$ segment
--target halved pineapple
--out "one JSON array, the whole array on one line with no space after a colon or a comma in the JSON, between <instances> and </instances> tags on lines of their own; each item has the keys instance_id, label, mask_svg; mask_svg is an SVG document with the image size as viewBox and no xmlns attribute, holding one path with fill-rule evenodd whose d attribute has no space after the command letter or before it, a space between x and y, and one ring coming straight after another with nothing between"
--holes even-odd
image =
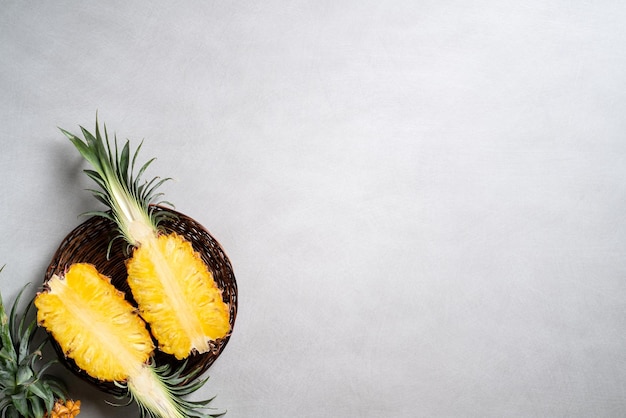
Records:
<instances>
[{"instance_id":1,"label":"halved pineapple","mask_svg":"<svg viewBox=\"0 0 626 418\"><path fill-rule=\"evenodd\" d=\"M77 365L92 377L105 381L115 381L118 386L128 389L129 395L140 407L142 417L176 418L218 416L200 412L210 401L190 402L181 397L194 391L203 385L204 381L182 384L181 369L170 374L168 368L154 368L151 357L155 347L144 322L130 303L124 299L124 295L110 283L110 279L100 274L92 264L79 263L71 266L63 277L55 275L45 284L46 289L37 295L34 302L38 309L37 320L56 340L66 356L74 360Z\"/></svg>"},{"instance_id":2,"label":"halved pineapple","mask_svg":"<svg viewBox=\"0 0 626 418\"><path fill-rule=\"evenodd\" d=\"M132 256L127 262L128 282L143 318L148 322L161 350L180 359L186 358L192 353L204 353L210 350L210 342L227 336L231 330L229 306L223 300L222 295L210 271L188 241L180 235L162 233L158 226L163 217L168 216L168 211L155 211L151 205L160 194L155 191L166 179L141 183L139 179L153 159L142 166L136 176L133 172L140 145L131 157L129 141L119 152L115 141L115 151L111 149L105 126L103 139L96 120L95 136L81 127L85 141L66 131L62 130L93 168L85 171L103 190L93 192L97 198L111 208L111 212L91 212L116 222L120 234L134 250Z\"/></svg>"},{"instance_id":3,"label":"halved pineapple","mask_svg":"<svg viewBox=\"0 0 626 418\"><path fill-rule=\"evenodd\" d=\"M154 349L152 340L144 322L137 314L134 308L124 299L123 294L112 285L109 278L101 275L92 264L73 264L63 278L55 276L45 284L48 290L39 294L34 301L38 309L37 317L39 324L46 328L59 344L65 354L76 362L77 366L99 380L108 381L124 381L130 376L137 373L149 359Z\"/></svg>"},{"instance_id":4,"label":"halved pineapple","mask_svg":"<svg viewBox=\"0 0 626 418\"><path fill-rule=\"evenodd\" d=\"M212 275L198 254L187 240L175 233L146 239L142 245L135 249L133 256L127 263L128 283L140 308L141 315L151 326L152 335L161 342L160 349L180 359L187 357L191 349L203 353L210 349L208 341L220 338L230 331L228 306L222 301L222 293L217 287Z\"/></svg>"}]
</instances>

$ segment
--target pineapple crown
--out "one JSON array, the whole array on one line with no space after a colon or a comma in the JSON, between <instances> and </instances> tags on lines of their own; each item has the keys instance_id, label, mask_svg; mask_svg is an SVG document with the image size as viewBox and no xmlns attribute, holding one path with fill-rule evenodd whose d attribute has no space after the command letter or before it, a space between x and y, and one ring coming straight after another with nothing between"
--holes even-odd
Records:
<instances>
[{"instance_id":1,"label":"pineapple crown","mask_svg":"<svg viewBox=\"0 0 626 418\"><path fill-rule=\"evenodd\" d=\"M204 386L209 378L199 379L200 369L196 369L184 375L187 362L183 362L180 366L173 370L169 364L156 365L153 358L150 361L152 373L158 376L158 380L163 387L176 410L173 416L189 418L216 418L225 415L226 411L222 410L218 410L208 405L215 397L204 400L193 401L183 398ZM129 399L127 404L134 402L139 406L140 418L159 418L162 416L151 407L151 402L143 398L140 393L133 390L132 383L128 382L114 382L118 387L127 390L127 395ZM117 398L121 399L126 395L123 395ZM125 406L123 405L113 404L116 406Z\"/></svg>"},{"instance_id":2,"label":"pineapple crown","mask_svg":"<svg viewBox=\"0 0 626 418\"><path fill-rule=\"evenodd\" d=\"M56 399L66 399L66 389L62 381L56 377L45 372L56 360L48 361L39 367L35 366L42 357L42 349L48 340L47 338L32 351L31 346L37 327L36 318L27 323L27 318L33 305L32 301L28 305L25 312L21 315L17 314L18 304L27 285L20 290L8 316L0 295L0 416L8 418L24 417L29 418L43 418L48 411L52 412Z\"/></svg>"},{"instance_id":3,"label":"pineapple crown","mask_svg":"<svg viewBox=\"0 0 626 418\"><path fill-rule=\"evenodd\" d=\"M132 154L128 139L120 151L115 135L113 141L114 149L111 145L106 127L104 124L104 138L100 132L97 116L94 135L80 125L84 140L65 130L60 129L65 136L71 141L83 157L89 162L93 169L83 170L86 174L100 186L101 190L89 189L97 199L111 209L110 211L88 211L85 215L95 215L104 217L116 223L120 234L116 238L123 238L132 246L137 246L148 234L157 232L159 223L165 218L169 218L174 216L170 211L154 211L156 204L174 205L161 199L164 193L157 193L157 189L171 178L163 178L155 177L148 181L141 181L142 175L156 158L152 158L144 163L135 175L135 169L137 157L143 143L143 140Z\"/></svg>"}]
</instances>

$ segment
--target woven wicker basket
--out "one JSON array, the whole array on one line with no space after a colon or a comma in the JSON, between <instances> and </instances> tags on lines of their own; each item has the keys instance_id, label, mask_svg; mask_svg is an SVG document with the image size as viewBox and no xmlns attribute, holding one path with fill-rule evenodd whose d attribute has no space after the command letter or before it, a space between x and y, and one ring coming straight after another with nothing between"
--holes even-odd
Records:
<instances>
[{"instance_id":1,"label":"woven wicker basket","mask_svg":"<svg viewBox=\"0 0 626 418\"><path fill-rule=\"evenodd\" d=\"M111 278L112 283L120 290L124 292L126 297L132 304L136 306L127 283L125 248L127 243L121 239L114 240L107 260L107 249L110 241L117 233L114 223L103 217L95 216L88 219L72 231L62 242L56 252L46 272L44 283L48 281L54 274L61 275L72 263L83 262L94 264L101 273ZM217 285L223 292L223 300L230 305L231 334L237 314L237 285L231 264L220 245L209 232L193 219L181 213L168 208L167 210L175 215L175 218L163 220L160 224L167 232L175 232L185 237L192 245L212 272ZM193 355L188 358L184 373L199 369L202 374L208 369L222 352L230 338L230 334L223 338L211 343L211 350L206 353ZM73 360L66 358L58 344L51 338L54 347L62 363L75 374L106 392L117 395L121 394L120 389L112 383L99 381L93 378L77 367ZM181 366L183 362L157 350L155 354L156 365L169 364L175 367ZM155 210L160 211L165 209L156 206Z\"/></svg>"}]
</instances>

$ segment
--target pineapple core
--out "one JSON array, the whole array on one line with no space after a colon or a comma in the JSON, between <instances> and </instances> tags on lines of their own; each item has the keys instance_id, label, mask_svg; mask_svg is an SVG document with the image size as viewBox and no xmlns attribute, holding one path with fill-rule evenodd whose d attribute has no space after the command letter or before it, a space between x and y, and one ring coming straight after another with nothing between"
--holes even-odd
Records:
<instances>
[{"instance_id":1,"label":"pineapple core","mask_svg":"<svg viewBox=\"0 0 626 418\"><path fill-rule=\"evenodd\" d=\"M93 377L105 381L124 381L139 371L148 360L154 348L150 335L143 320L137 315L134 308L124 298L123 294L112 285L109 278L100 274L93 265L80 263L71 266L63 278L55 275L47 282L47 290L39 293L35 299L38 322L51 333L66 355L74 360L79 367Z\"/></svg>"},{"instance_id":2,"label":"pineapple core","mask_svg":"<svg viewBox=\"0 0 626 418\"><path fill-rule=\"evenodd\" d=\"M223 302L222 295L214 280L212 275L198 253L194 251L191 243L175 232L144 239L140 246L135 249L132 257L127 263L128 283L139 308L141 316L150 324L152 334L159 343L159 349L180 359L188 357L192 352L203 353L210 350L209 341L224 337L230 332L229 306Z\"/></svg>"}]
</instances>

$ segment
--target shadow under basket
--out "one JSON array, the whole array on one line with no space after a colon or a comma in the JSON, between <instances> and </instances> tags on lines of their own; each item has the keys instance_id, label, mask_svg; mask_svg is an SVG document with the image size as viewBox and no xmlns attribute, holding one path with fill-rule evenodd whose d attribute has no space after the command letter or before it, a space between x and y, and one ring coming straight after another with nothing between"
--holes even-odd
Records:
<instances>
[{"instance_id":1,"label":"shadow under basket","mask_svg":"<svg viewBox=\"0 0 626 418\"><path fill-rule=\"evenodd\" d=\"M169 364L174 370L186 363L183 375L199 370L198 375L204 373L213 363L225 348L232 332L237 314L237 285L231 264L222 248L209 232L193 219L175 210L155 207L155 211L167 210L175 217L163 219L159 225L167 233L175 232L187 239L199 254L212 273L217 286L221 289L224 302L229 305L231 330L227 337L210 342L211 350L202 354L193 354L185 360L179 360L156 349L154 358L157 365ZM76 262L94 264L100 273L111 278L112 284L124 293L127 300L136 306L127 283L126 261L128 252L126 251L127 243L121 238L115 239L106 258L110 240L118 234L116 226L112 221L100 216L93 216L74 229L62 242L56 252L46 272L44 283L51 279L54 274L62 276L68 267ZM103 382L90 376L78 367L72 359L66 357L54 339L50 338L61 362L77 376L95 385L102 391L121 396L124 392L112 382Z\"/></svg>"}]
</instances>

